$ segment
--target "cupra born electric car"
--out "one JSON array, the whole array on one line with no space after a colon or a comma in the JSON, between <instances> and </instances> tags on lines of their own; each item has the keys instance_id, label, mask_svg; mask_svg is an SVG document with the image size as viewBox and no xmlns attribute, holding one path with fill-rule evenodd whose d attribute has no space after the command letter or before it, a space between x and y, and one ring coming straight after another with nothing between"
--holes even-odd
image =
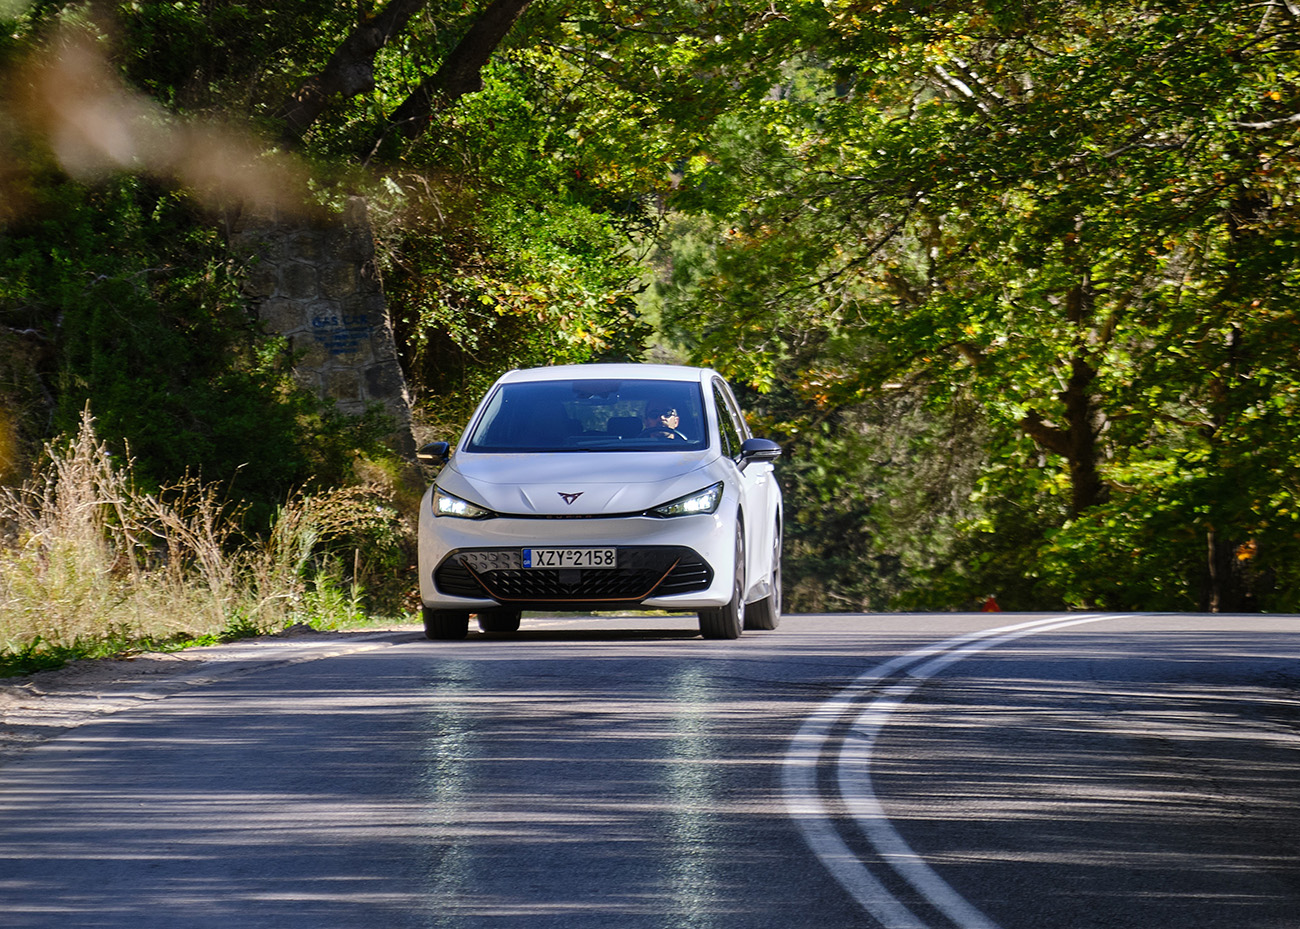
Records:
<instances>
[{"instance_id":1,"label":"cupra born electric car","mask_svg":"<svg viewBox=\"0 0 1300 929\"><path fill-rule=\"evenodd\" d=\"M772 465L782 452L775 442L751 436L728 384L712 370L664 365L594 364L511 371L496 382L475 412L457 448L438 441L419 450L422 462L444 465L422 501L419 522L419 580L426 634L433 639L464 639L471 613L487 633L518 630L522 611L657 611L698 613L701 633L705 638L732 639L744 629L775 629L781 616L782 499Z\"/></svg>"}]
</instances>

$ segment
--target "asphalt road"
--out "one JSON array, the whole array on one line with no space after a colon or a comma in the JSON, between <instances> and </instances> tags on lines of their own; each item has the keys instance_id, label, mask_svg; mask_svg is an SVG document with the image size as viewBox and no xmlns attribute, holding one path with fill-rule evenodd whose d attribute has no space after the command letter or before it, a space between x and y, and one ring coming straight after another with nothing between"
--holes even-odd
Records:
<instances>
[{"instance_id":1,"label":"asphalt road","mask_svg":"<svg viewBox=\"0 0 1300 929\"><path fill-rule=\"evenodd\" d=\"M526 621L522 634L441 644L395 632L390 646L211 681L91 722L0 769L0 927L296 929L442 927L729 929L872 927L962 929L1297 929L1300 920L1300 618L956 614L790 617L773 633L748 633L736 642L703 642L690 619Z\"/></svg>"}]
</instances>

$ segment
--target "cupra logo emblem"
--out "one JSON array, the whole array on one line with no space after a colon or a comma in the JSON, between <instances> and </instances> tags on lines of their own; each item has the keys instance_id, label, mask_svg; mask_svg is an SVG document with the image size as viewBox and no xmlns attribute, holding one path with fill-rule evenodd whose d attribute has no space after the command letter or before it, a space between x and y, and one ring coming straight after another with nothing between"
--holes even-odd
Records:
<instances>
[{"instance_id":1,"label":"cupra logo emblem","mask_svg":"<svg viewBox=\"0 0 1300 929\"><path fill-rule=\"evenodd\" d=\"M572 493L559 492L559 496L563 499L566 505L572 505L578 497L582 496L582 492Z\"/></svg>"}]
</instances>

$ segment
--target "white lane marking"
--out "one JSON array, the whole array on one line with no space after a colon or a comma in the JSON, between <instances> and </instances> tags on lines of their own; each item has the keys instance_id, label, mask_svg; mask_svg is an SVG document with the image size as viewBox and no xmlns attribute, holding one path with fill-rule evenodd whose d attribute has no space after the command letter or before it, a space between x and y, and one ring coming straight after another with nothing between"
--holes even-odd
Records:
<instances>
[{"instance_id":1,"label":"white lane marking","mask_svg":"<svg viewBox=\"0 0 1300 929\"><path fill-rule=\"evenodd\" d=\"M852 707L852 699L841 695L822 705L807 718L794 738L782 765L782 786L787 813L798 825L808 846L846 891L887 929L927 929L924 925L870 873L838 834L815 785L818 761L830 731L836 721Z\"/></svg>"},{"instance_id":2,"label":"white lane marking","mask_svg":"<svg viewBox=\"0 0 1300 929\"><path fill-rule=\"evenodd\" d=\"M841 838L815 784L818 764L834 729L873 687L903 671L912 679L890 686L858 715L850 728L854 738L844 740L837 762L840 799L879 856L932 905L962 929L997 929L997 925L952 889L904 840L889 820L873 789L870 772L873 748L879 734L893 713L924 680L946 667L979 652L1022 637L1076 625L1115 619L1120 615L1080 616L1076 613L969 633L915 650L885 662L863 674L808 716L793 740L782 766L782 785L787 811L801 829L808 846L850 895L886 929L928 929L924 923L875 878Z\"/></svg>"},{"instance_id":3,"label":"white lane marking","mask_svg":"<svg viewBox=\"0 0 1300 929\"><path fill-rule=\"evenodd\" d=\"M846 740L838 758L838 781L841 798L848 813L860 827L873 848L890 867L910 884L929 902L962 929L997 929L997 925L952 888L906 842L893 826L874 790L869 767L876 737L887 722L892 711L902 705L921 682L912 681L891 687L855 720L852 732L864 738Z\"/></svg>"}]
</instances>

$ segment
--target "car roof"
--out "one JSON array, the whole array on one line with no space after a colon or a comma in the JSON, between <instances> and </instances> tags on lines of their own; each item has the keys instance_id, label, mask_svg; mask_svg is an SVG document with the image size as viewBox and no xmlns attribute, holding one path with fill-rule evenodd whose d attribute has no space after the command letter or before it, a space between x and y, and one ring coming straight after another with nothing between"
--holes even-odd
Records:
<instances>
[{"instance_id":1,"label":"car roof","mask_svg":"<svg viewBox=\"0 0 1300 929\"><path fill-rule=\"evenodd\" d=\"M609 363L566 365L513 370L499 378L499 383L578 379L634 379L697 382L707 382L717 374L713 369L663 364Z\"/></svg>"}]
</instances>

